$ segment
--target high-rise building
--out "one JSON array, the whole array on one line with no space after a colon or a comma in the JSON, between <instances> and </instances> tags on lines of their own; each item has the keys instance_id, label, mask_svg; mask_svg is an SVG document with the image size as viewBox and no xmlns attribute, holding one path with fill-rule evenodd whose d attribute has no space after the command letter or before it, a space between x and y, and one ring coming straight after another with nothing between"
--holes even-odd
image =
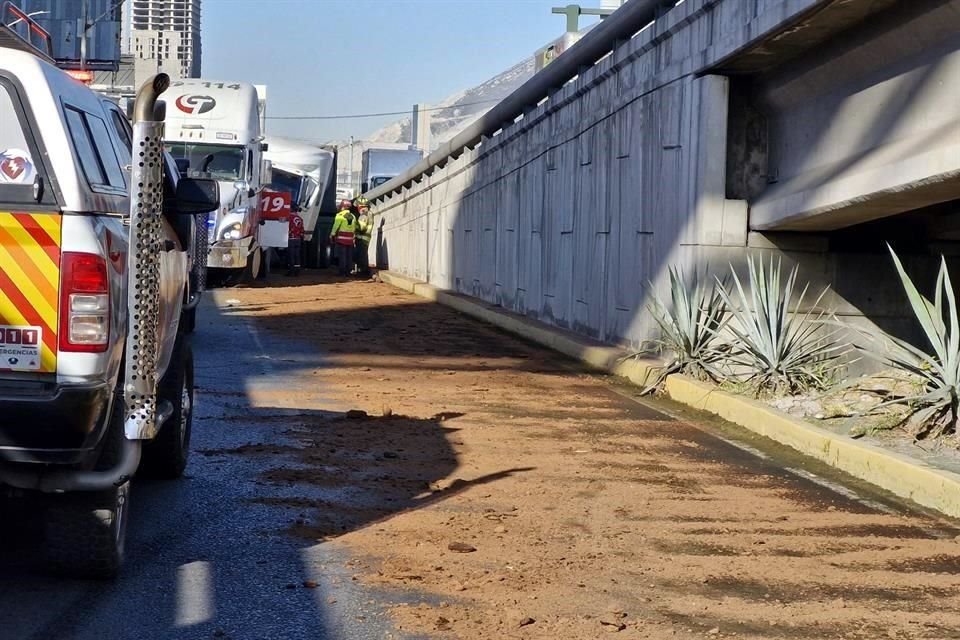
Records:
<instances>
[{"instance_id":1,"label":"high-rise building","mask_svg":"<svg viewBox=\"0 0 960 640\"><path fill-rule=\"evenodd\" d=\"M127 0L123 6L123 26L121 36L121 50L134 56L138 78L162 71L174 78L199 77L201 68L201 0Z\"/></svg>"}]
</instances>

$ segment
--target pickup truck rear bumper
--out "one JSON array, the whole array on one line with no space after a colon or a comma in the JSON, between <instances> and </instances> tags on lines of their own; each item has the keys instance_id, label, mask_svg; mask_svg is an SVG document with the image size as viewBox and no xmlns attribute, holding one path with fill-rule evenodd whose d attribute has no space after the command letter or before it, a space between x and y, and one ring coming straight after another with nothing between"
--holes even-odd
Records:
<instances>
[{"instance_id":1,"label":"pickup truck rear bumper","mask_svg":"<svg viewBox=\"0 0 960 640\"><path fill-rule=\"evenodd\" d=\"M74 464L82 461L97 445L109 421L112 386L107 383L83 385L16 385L0 383L0 461L21 463Z\"/></svg>"}]
</instances>

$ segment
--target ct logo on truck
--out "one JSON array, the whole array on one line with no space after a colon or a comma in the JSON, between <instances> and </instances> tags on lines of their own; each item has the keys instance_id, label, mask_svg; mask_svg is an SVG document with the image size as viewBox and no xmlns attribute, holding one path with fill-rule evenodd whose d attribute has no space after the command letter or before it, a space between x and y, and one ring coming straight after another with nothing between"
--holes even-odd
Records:
<instances>
[{"instance_id":1,"label":"ct logo on truck","mask_svg":"<svg viewBox=\"0 0 960 640\"><path fill-rule=\"evenodd\" d=\"M198 95L185 95L177 98L175 102L177 108L183 112L189 114L201 114L211 111L216 105L216 101L212 96Z\"/></svg>"}]
</instances>

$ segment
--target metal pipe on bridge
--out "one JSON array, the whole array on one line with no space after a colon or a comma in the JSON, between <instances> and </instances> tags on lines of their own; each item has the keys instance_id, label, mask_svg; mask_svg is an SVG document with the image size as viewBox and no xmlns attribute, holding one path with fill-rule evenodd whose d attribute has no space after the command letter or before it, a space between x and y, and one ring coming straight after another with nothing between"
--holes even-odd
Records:
<instances>
[{"instance_id":1,"label":"metal pipe on bridge","mask_svg":"<svg viewBox=\"0 0 960 640\"><path fill-rule=\"evenodd\" d=\"M453 157L458 157L463 149L474 146L481 140L510 125L522 114L581 73L583 67L592 65L611 52L619 41L632 38L637 32L657 18L661 9L676 6L676 0L630 0L595 27L569 49L467 128L406 172L366 194L367 198L372 201L401 190L403 186Z\"/></svg>"}]
</instances>

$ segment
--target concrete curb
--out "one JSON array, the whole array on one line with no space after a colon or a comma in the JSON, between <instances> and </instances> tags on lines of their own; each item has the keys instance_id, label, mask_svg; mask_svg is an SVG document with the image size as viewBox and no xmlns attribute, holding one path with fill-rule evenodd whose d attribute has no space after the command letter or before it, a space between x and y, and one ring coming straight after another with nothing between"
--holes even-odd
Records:
<instances>
[{"instance_id":1,"label":"concrete curb","mask_svg":"<svg viewBox=\"0 0 960 640\"><path fill-rule=\"evenodd\" d=\"M776 441L899 496L960 519L960 475L932 467L920 461L836 434L795 418L757 401L722 391L714 386L678 375L668 377L665 386L666 394L675 401L716 415L758 434ZM428 284L382 270L379 277L386 283L451 308L574 358L593 368L626 378L638 385L646 384L658 362L634 359L623 360L628 354L624 350L602 345L479 301L440 290Z\"/></svg>"},{"instance_id":2,"label":"concrete curb","mask_svg":"<svg viewBox=\"0 0 960 640\"><path fill-rule=\"evenodd\" d=\"M682 376L671 376L666 382L666 391L671 399L694 408L712 413L758 434L767 437L902 497L954 517L960 517L960 475L932 467L920 461L836 434L790 416L760 402L722 391L711 385Z\"/></svg>"}]
</instances>

